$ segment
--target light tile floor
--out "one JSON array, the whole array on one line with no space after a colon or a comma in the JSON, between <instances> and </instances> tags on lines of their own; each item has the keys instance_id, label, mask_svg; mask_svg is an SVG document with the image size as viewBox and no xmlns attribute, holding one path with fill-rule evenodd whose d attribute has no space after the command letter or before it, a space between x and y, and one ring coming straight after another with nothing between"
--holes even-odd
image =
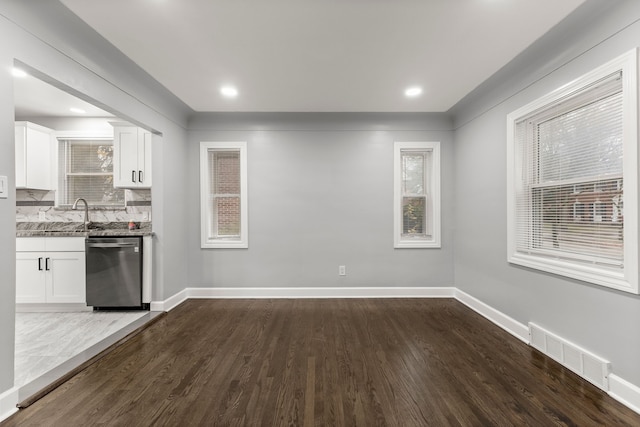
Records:
<instances>
[{"instance_id":1,"label":"light tile floor","mask_svg":"<svg viewBox=\"0 0 640 427\"><path fill-rule=\"evenodd\" d=\"M95 312L34 313L16 313L15 368L14 386L19 388L35 380L74 357L141 318L149 315L148 311L117 312L113 311L97 311Z\"/></svg>"}]
</instances>

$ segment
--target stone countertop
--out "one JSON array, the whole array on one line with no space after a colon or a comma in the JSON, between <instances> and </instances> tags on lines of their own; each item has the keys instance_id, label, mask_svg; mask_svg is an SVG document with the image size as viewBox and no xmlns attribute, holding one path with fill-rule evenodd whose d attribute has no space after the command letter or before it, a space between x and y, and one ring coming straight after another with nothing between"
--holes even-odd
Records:
<instances>
[{"instance_id":1,"label":"stone countertop","mask_svg":"<svg viewBox=\"0 0 640 427\"><path fill-rule=\"evenodd\" d=\"M84 232L84 224L80 222L16 222L16 237L82 237L105 236L148 236L153 235L150 222L144 222L136 223L137 228L129 231L127 222L98 222L90 223L88 232Z\"/></svg>"}]
</instances>

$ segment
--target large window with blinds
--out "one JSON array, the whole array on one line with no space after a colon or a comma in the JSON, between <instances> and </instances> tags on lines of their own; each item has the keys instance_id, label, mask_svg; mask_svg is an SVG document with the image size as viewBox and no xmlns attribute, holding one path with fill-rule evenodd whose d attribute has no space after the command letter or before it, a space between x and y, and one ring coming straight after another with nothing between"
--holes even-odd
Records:
<instances>
[{"instance_id":1,"label":"large window with blinds","mask_svg":"<svg viewBox=\"0 0 640 427\"><path fill-rule=\"evenodd\" d=\"M440 248L440 142L395 142L394 147L394 236L394 248Z\"/></svg>"},{"instance_id":2,"label":"large window with blinds","mask_svg":"<svg viewBox=\"0 0 640 427\"><path fill-rule=\"evenodd\" d=\"M125 204L124 190L114 188L113 181L113 141L109 139L59 139L58 146L58 160L59 164L57 200L58 206L66 207L72 205L77 198L84 198L91 207L106 207L123 208Z\"/></svg>"},{"instance_id":3,"label":"large window with blinds","mask_svg":"<svg viewBox=\"0 0 640 427\"><path fill-rule=\"evenodd\" d=\"M509 261L515 263L631 292L638 293L637 174L637 112L636 55L634 51L509 115L508 119L509 203Z\"/></svg>"},{"instance_id":4,"label":"large window with blinds","mask_svg":"<svg viewBox=\"0 0 640 427\"><path fill-rule=\"evenodd\" d=\"M200 149L201 181L201 248L248 248L248 243L246 156L246 142L202 142Z\"/></svg>"}]
</instances>

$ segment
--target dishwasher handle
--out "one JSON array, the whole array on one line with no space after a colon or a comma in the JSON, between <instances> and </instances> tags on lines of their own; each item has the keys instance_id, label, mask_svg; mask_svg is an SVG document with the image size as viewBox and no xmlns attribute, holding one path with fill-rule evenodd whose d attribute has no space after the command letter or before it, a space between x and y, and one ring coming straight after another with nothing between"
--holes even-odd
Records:
<instances>
[{"instance_id":1,"label":"dishwasher handle","mask_svg":"<svg viewBox=\"0 0 640 427\"><path fill-rule=\"evenodd\" d=\"M114 248L131 247L135 247L139 245L135 243L111 243L95 242L93 243L87 243L87 246L93 248Z\"/></svg>"}]
</instances>

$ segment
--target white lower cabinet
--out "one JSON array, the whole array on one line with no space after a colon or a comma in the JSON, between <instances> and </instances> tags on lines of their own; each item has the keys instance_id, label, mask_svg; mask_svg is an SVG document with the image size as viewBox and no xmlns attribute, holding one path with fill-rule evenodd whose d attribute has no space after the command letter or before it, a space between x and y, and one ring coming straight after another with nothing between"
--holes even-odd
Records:
<instances>
[{"instance_id":1,"label":"white lower cabinet","mask_svg":"<svg viewBox=\"0 0 640 427\"><path fill-rule=\"evenodd\" d=\"M16 238L16 303L85 303L85 296L86 292L84 238L67 237L55 237L51 238Z\"/></svg>"}]
</instances>

